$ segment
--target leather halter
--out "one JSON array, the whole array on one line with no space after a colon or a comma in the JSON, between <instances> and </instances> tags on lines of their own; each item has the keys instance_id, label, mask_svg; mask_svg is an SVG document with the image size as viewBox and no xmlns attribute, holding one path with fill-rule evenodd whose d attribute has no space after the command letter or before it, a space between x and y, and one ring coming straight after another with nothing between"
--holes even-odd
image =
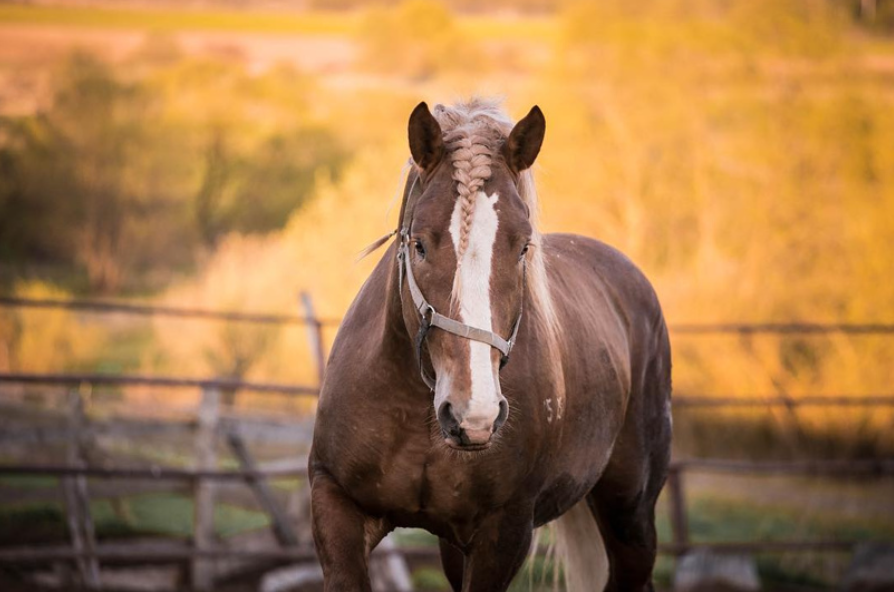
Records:
<instances>
[{"instance_id":1,"label":"leather halter","mask_svg":"<svg viewBox=\"0 0 894 592\"><path fill-rule=\"evenodd\" d=\"M416 353L422 378L426 385L433 391L435 387L435 382L425 369L422 356L422 348L429 330L436 327L463 338L484 343L501 352L500 370L506 365L517 335L522 316L524 295L508 340L490 331L468 325L440 314L425 298L416 282L410 262L409 249L409 229L406 225L400 232L400 242L397 253L399 272L399 287L400 291L405 277L416 310L420 318L420 328L415 340ZM526 281L526 263L523 258L523 292Z\"/></svg>"}]
</instances>

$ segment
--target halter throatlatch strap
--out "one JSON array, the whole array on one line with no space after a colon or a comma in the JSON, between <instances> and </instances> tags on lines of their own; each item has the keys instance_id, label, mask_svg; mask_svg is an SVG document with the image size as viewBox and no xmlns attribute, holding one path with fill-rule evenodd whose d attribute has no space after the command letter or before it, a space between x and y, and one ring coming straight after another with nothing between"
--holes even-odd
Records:
<instances>
[{"instance_id":1,"label":"halter throatlatch strap","mask_svg":"<svg viewBox=\"0 0 894 592\"><path fill-rule=\"evenodd\" d=\"M405 276L414 305L420 318L420 328L415 340L415 347L422 379L429 388L434 390L435 383L424 368L422 350L427 334L432 327L436 327L463 338L484 343L498 350L501 354L500 369L504 367L508 361L520 324L523 309L520 307L518 315L514 323L508 340L490 331L465 324L440 314L424 297L416 282L409 259L409 230L405 228L400 231L400 245L398 249L399 286L401 290Z\"/></svg>"}]
</instances>

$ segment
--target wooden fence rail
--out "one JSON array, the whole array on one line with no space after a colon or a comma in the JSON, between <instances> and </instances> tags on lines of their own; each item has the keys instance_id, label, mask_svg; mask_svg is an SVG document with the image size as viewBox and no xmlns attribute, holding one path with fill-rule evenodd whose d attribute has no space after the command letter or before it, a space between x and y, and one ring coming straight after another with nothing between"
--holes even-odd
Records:
<instances>
[{"instance_id":1,"label":"wooden fence rail","mask_svg":"<svg viewBox=\"0 0 894 592\"><path fill-rule=\"evenodd\" d=\"M673 408L719 408L764 407L771 406L804 407L810 406L829 407L894 406L894 394L860 395L838 395L818 396L814 395L781 397L781 396L736 397L707 395L673 395Z\"/></svg>"},{"instance_id":2,"label":"wooden fence rail","mask_svg":"<svg viewBox=\"0 0 894 592\"><path fill-rule=\"evenodd\" d=\"M249 481L260 479L282 479L307 476L307 469L305 464L291 463L286 467L231 470L204 470L163 467L138 468L23 464L0 464L0 475L17 475L70 477L79 476L106 479L194 480ZM692 458L673 461L670 466L672 472L708 472L758 475L781 474L837 477L894 476L894 459L864 460L784 461L743 461L707 458Z\"/></svg>"},{"instance_id":3,"label":"wooden fence rail","mask_svg":"<svg viewBox=\"0 0 894 592\"><path fill-rule=\"evenodd\" d=\"M100 313L121 313L148 316L165 316L269 324L282 324L305 325L320 327L338 327L340 319L328 318L318 318L312 315L294 315L255 313L161 306L109 301L41 299L7 296L0 296L0 306L15 308L33 308L75 310ZM728 333L735 334L812 334L839 333L856 335L879 334L894 334L894 323L845 323L790 322L786 323L678 323L669 325L671 333L695 335Z\"/></svg>"},{"instance_id":4,"label":"wooden fence rail","mask_svg":"<svg viewBox=\"0 0 894 592\"><path fill-rule=\"evenodd\" d=\"M717 323L687 324L682 323L669 325L670 333L678 335L733 334L745 335L760 334L793 335L798 334L818 334L881 335L889 335L894 334L894 324L880 323Z\"/></svg>"},{"instance_id":5,"label":"wooden fence rail","mask_svg":"<svg viewBox=\"0 0 894 592\"><path fill-rule=\"evenodd\" d=\"M71 561L80 558L92 558L109 563L142 560L148 563L162 563L184 561L196 558L209 559L224 558L261 559L276 559L293 562L317 560L315 550L309 546L257 549L245 549L226 547L212 547L199 550L186 544L169 543L131 544L123 542L98 544L93 551L76 551L69 546L40 547L28 546L9 548L0 548L0 565L20 565L37 564L54 561ZM825 540L803 541L780 540L772 541L691 542L684 545L670 543L657 545L659 553L677 555L693 549L706 549L723 554L775 552L807 552L824 551L847 552L863 542L856 540ZM410 558L437 560L440 556L437 547L412 546L398 546L388 550L374 549L373 555L395 554Z\"/></svg>"},{"instance_id":6,"label":"wooden fence rail","mask_svg":"<svg viewBox=\"0 0 894 592\"><path fill-rule=\"evenodd\" d=\"M136 479L197 481L201 480L242 481L257 479L281 479L307 476L307 465L269 469L259 468L252 470L182 469L167 467L133 468L121 467L103 467L56 465L8 464L0 466L0 475L41 476L55 476L59 477L82 476L105 479Z\"/></svg>"},{"instance_id":7,"label":"wooden fence rail","mask_svg":"<svg viewBox=\"0 0 894 592\"><path fill-rule=\"evenodd\" d=\"M235 379L175 377L131 375L115 375L96 373L58 373L54 374L11 372L0 372L0 383L35 384L54 386L75 386L85 384L100 386L156 386L163 389L186 388L215 388L227 391L242 391L315 396L319 394L319 386L246 381ZM894 406L894 394L847 395L843 394L829 395L783 396L736 397L717 395L691 395L680 394L673 397L673 407L731 407L796 406Z\"/></svg>"},{"instance_id":8,"label":"wooden fence rail","mask_svg":"<svg viewBox=\"0 0 894 592\"><path fill-rule=\"evenodd\" d=\"M215 388L223 391L232 390L275 393L295 395L316 395L320 392L318 386L270 383L261 383L236 379L220 378L201 378L128 375L116 375L96 373L69 373L47 374L35 373L5 372L0 374L0 383L37 384L55 386L74 386L84 384L99 386L157 386L165 389L182 388L197 388L204 389Z\"/></svg>"},{"instance_id":9,"label":"wooden fence rail","mask_svg":"<svg viewBox=\"0 0 894 592\"><path fill-rule=\"evenodd\" d=\"M113 313L146 316L164 316L182 318L283 325L309 325L336 327L341 323L338 319L322 319L307 316L260 313L248 313L232 311L218 311L214 310L147 305L119 302L84 300L35 299L6 296L0 296L0 306L15 308L28 308L70 310L97 313Z\"/></svg>"}]
</instances>

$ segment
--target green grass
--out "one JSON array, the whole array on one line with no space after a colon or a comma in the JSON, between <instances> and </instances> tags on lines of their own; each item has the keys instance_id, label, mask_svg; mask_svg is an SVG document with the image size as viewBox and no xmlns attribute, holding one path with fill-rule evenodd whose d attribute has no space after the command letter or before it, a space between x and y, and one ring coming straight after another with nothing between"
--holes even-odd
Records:
<instances>
[{"instance_id":1,"label":"green grass","mask_svg":"<svg viewBox=\"0 0 894 592\"><path fill-rule=\"evenodd\" d=\"M59 484L57 477L38 475L4 475L0 477L0 487L5 486L9 486L24 489L37 489L55 487Z\"/></svg>"},{"instance_id":2,"label":"green grass","mask_svg":"<svg viewBox=\"0 0 894 592\"><path fill-rule=\"evenodd\" d=\"M135 496L123 500L117 506L106 500L100 500L90 503L98 539L131 536L150 536L187 537L192 534L193 527L194 505L192 499L181 495L160 493ZM6 505L0 508L0 545L62 541L67 539L63 507L59 504L34 504L25 502L21 504ZM214 519L216 533L223 538L268 526L270 521L265 513L219 503L215 508Z\"/></svg>"},{"instance_id":3,"label":"green grass","mask_svg":"<svg viewBox=\"0 0 894 592\"><path fill-rule=\"evenodd\" d=\"M190 536L193 530L194 504L192 500L186 497L168 494L148 494L124 499L124 522L135 531L168 536ZM269 520L265 513L217 503L214 515L215 530L219 536L226 537L268 526ZM123 519L108 502L98 502L93 509L98 531L101 525L105 525L107 529L116 527Z\"/></svg>"}]
</instances>

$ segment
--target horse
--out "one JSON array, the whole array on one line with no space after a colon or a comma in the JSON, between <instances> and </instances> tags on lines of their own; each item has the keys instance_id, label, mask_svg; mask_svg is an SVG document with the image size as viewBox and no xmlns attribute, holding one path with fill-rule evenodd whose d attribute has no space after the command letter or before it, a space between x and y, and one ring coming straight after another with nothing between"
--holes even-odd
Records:
<instances>
[{"instance_id":1,"label":"horse","mask_svg":"<svg viewBox=\"0 0 894 592\"><path fill-rule=\"evenodd\" d=\"M569 234L540 234L537 224L538 202L530 169L540 151L546 128L545 116L536 106L514 126L497 101L477 99L449 106L419 104L409 116L408 133L411 157L397 230L380 240L382 246L395 237L349 308L334 341L320 395L309 463L313 536L327 591L370 590L369 554L388 532L398 527L423 528L438 537L442 567L454 592L505 591L529 554L535 529L556 520L556 540L569 590L649 591L656 554L655 504L668 472L671 437L671 356L666 324L655 292L643 273L622 253L596 240Z\"/></svg>"}]
</instances>

